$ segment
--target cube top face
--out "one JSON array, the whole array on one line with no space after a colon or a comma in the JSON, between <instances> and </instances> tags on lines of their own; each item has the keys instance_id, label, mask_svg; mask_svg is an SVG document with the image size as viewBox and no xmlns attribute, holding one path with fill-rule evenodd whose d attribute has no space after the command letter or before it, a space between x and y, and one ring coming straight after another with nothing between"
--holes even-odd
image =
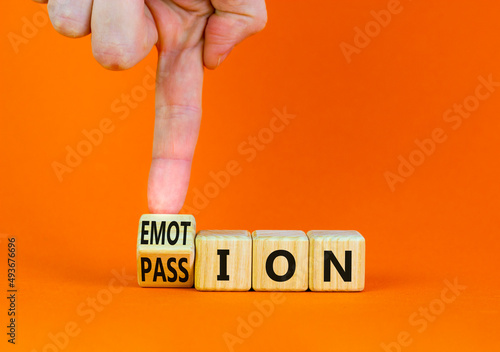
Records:
<instances>
[{"instance_id":1,"label":"cube top face","mask_svg":"<svg viewBox=\"0 0 500 352\"><path fill-rule=\"evenodd\" d=\"M217 241L223 240L225 241L236 240L247 241L251 242L251 235L249 231L245 230L203 230L198 232L196 236L196 240Z\"/></svg>"},{"instance_id":2,"label":"cube top face","mask_svg":"<svg viewBox=\"0 0 500 352\"><path fill-rule=\"evenodd\" d=\"M202 291L248 291L251 287L252 253L252 240L249 232L244 230L207 230L198 232L196 239L196 246L195 281L195 288Z\"/></svg>"},{"instance_id":3,"label":"cube top face","mask_svg":"<svg viewBox=\"0 0 500 352\"><path fill-rule=\"evenodd\" d=\"M138 282L140 286L149 287L192 287L194 280L195 241L196 231L195 218L191 215L145 214L140 217L137 244L137 264Z\"/></svg>"},{"instance_id":4,"label":"cube top face","mask_svg":"<svg viewBox=\"0 0 500 352\"><path fill-rule=\"evenodd\" d=\"M310 241L309 262L309 288L313 291L363 291L365 282L365 240L363 236L356 231L337 231L316 230L309 231L307 235Z\"/></svg>"},{"instance_id":5,"label":"cube top face","mask_svg":"<svg viewBox=\"0 0 500 352\"><path fill-rule=\"evenodd\" d=\"M351 230L312 230L307 233L308 238L311 240L322 240L329 239L327 240L348 241L365 241L364 237L357 231Z\"/></svg>"},{"instance_id":6,"label":"cube top face","mask_svg":"<svg viewBox=\"0 0 500 352\"><path fill-rule=\"evenodd\" d=\"M257 230L252 233L253 240L273 240L288 241L286 240L293 241L308 241L308 239L303 231L293 230Z\"/></svg>"},{"instance_id":7,"label":"cube top face","mask_svg":"<svg viewBox=\"0 0 500 352\"><path fill-rule=\"evenodd\" d=\"M253 289L257 291L305 291L308 287L308 258L309 242L306 234L302 231L285 231L259 230L253 232L253 261L252 284Z\"/></svg>"}]
</instances>

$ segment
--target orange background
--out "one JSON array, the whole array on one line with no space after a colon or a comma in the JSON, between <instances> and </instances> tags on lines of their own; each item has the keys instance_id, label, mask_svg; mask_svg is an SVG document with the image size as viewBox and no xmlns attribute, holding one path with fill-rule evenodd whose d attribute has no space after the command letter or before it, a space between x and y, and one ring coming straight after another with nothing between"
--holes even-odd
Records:
<instances>
[{"instance_id":1,"label":"orange background","mask_svg":"<svg viewBox=\"0 0 500 352\"><path fill-rule=\"evenodd\" d=\"M229 160L238 160L242 170L196 216L198 229L357 229L367 240L366 289L361 293L289 293L235 350L297 350L379 351L406 330L412 339L401 351L446 350L498 350L500 287L498 282L500 143L500 90L493 93L455 130L442 117L447 110L475 93L479 75L500 81L500 4L494 2L402 1L403 10L348 64L339 46L342 41L353 45L354 30L373 19L369 11L386 9L387 1L329 1L305 2L281 0L268 2L269 22L265 31L240 45L220 68L205 75L203 119L186 204L192 206L195 189L202 191L211 180L210 173L223 170ZM92 57L89 37L78 40L63 38L46 23L16 54L6 35L10 32L20 34L24 23L45 7L28 1L3 3L1 27L0 232L18 238L18 344L12 350L54 351L49 334L60 335L70 321L76 323L79 333L62 344L64 350L228 350L223 337L226 332L237 336L238 323L257 311L254 304L271 299L271 293L204 293L191 289L139 289L135 280L135 250L138 220L147 210L146 190L153 136L154 96L152 91L121 121L110 104L139 85L156 62L155 51L134 69L120 73L103 70ZM116 128L60 183L51 166L54 161L64 162L66 145L73 148L84 139L81 131L97 128L104 117L112 120ZM385 171L397 172L400 154L406 159L416 149L415 140L429 138L435 128L443 128L448 138L392 193L384 176ZM237 147L270 124L273 108L297 115L250 163ZM441 297L441 291L455 278L467 288L421 331L408 321L412 315ZM91 317L78 310L88 299L105 297L114 269L134 277ZM7 300L0 300L0 326L7 326ZM6 260L2 260L2 290L6 289ZM4 235L0 248L1 258L6 258L7 246ZM10 350L2 327L1 349Z\"/></svg>"}]
</instances>

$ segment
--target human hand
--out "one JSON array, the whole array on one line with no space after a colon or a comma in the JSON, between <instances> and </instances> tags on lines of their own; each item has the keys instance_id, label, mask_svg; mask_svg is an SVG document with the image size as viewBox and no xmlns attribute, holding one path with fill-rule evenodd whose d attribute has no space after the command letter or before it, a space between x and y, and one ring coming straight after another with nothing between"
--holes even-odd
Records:
<instances>
[{"instance_id":1,"label":"human hand","mask_svg":"<svg viewBox=\"0 0 500 352\"><path fill-rule=\"evenodd\" d=\"M69 37L81 37L92 33L92 50L95 58L105 69L120 70L130 68L147 56L153 46L157 45L158 61L155 106L155 121L153 147L153 155L148 184L148 201L150 213L177 214L183 206L189 182L192 160L198 136L201 119L201 98L204 66L213 70L222 63L234 46L253 34L263 29L267 20L265 0L33 0L40 3L48 3L49 16L54 27L60 33Z\"/></svg>"}]
</instances>

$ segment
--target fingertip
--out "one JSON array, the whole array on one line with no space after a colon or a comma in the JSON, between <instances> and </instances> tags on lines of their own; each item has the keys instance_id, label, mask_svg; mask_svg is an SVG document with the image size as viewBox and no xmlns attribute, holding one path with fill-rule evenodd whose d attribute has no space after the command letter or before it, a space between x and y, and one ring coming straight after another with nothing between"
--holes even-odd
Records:
<instances>
[{"instance_id":1,"label":"fingertip","mask_svg":"<svg viewBox=\"0 0 500 352\"><path fill-rule=\"evenodd\" d=\"M204 65L207 69L211 70L215 70L219 65L220 64L216 63L214 65L213 61L204 60Z\"/></svg>"},{"instance_id":2,"label":"fingertip","mask_svg":"<svg viewBox=\"0 0 500 352\"><path fill-rule=\"evenodd\" d=\"M47 7L48 14L53 27L60 34L70 38L81 38L91 33L90 24L92 1L90 0L82 1L76 4L67 2L62 0L52 0Z\"/></svg>"},{"instance_id":3,"label":"fingertip","mask_svg":"<svg viewBox=\"0 0 500 352\"><path fill-rule=\"evenodd\" d=\"M127 50L122 47L113 44L101 43L97 43L93 40L92 48L92 52L94 57L99 64L105 68L109 70L115 71L119 71L128 69L136 65L141 59L134 50Z\"/></svg>"},{"instance_id":4,"label":"fingertip","mask_svg":"<svg viewBox=\"0 0 500 352\"><path fill-rule=\"evenodd\" d=\"M191 164L189 161L170 159L153 159L151 166L148 184L148 205L150 213L157 214L178 214L183 207L189 182Z\"/></svg>"},{"instance_id":5,"label":"fingertip","mask_svg":"<svg viewBox=\"0 0 500 352\"><path fill-rule=\"evenodd\" d=\"M149 213L152 214L178 214L180 211L182 207L176 207L162 206L159 204L148 202Z\"/></svg>"},{"instance_id":6,"label":"fingertip","mask_svg":"<svg viewBox=\"0 0 500 352\"><path fill-rule=\"evenodd\" d=\"M112 0L99 2L94 1L91 23L92 31L92 51L95 58L104 68L111 70L125 70L134 66L144 59L152 50L158 39L158 33L154 22L147 7L143 1L127 1Z\"/></svg>"},{"instance_id":7,"label":"fingertip","mask_svg":"<svg viewBox=\"0 0 500 352\"><path fill-rule=\"evenodd\" d=\"M207 53L204 58L204 65L207 69L214 70L218 68L226 59L230 53L232 49L232 48L223 54Z\"/></svg>"}]
</instances>

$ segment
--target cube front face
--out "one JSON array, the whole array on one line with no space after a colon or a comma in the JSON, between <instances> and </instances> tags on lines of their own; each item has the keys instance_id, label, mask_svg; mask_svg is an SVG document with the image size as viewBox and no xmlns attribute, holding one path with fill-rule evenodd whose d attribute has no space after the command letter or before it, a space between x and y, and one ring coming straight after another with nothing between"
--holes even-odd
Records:
<instances>
[{"instance_id":1,"label":"cube front face","mask_svg":"<svg viewBox=\"0 0 500 352\"><path fill-rule=\"evenodd\" d=\"M281 231L259 230L252 233L253 243L253 261L252 284L253 289L257 291L305 291L308 287L308 258L309 242L307 237L303 231Z\"/></svg>"},{"instance_id":2,"label":"cube front face","mask_svg":"<svg viewBox=\"0 0 500 352\"><path fill-rule=\"evenodd\" d=\"M137 268L138 272L138 281L140 286L147 287L193 287L193 281L194 251L187 250L185 251L158 251L152 250L141 252L138 256Z\"/></svg>"},{"instance_id":3,"label":"cube front face","mask_svg":"<svg viewBox=\"0 0 500 352\"><path fill-rule=\"evenodd\" d=\"M145 214L140 218L137 245L137 262L138 284L144 287L192 287L194 280L194 269L196 224L193 215L179 215Z\"/></svg>"},{"instance_id":4,"label":"cube front face","mask_svg":"<svg viewBox=\"0 0 500 352\"><path fill-rule=\"evenodd\" d=\"M365 240L362 235L355 231L338 231L314 230L307 233L310 242L309 263L309 288L313 291L363 291L365 282Z\"/></svg>"},{"instance_id":5,"label":"cube front face","mask_svg":"<svg viewBox=\"0 0 500 352\"><path fill-rule=\"evenodd\" d=\"M204 291L248 291L251 287L252 253L252 241L249 231L240 230L212 230L208 231L200 231L196 237L196 251L197 253L195 267L195 288Z\"/></svg>"}]
</instances>

